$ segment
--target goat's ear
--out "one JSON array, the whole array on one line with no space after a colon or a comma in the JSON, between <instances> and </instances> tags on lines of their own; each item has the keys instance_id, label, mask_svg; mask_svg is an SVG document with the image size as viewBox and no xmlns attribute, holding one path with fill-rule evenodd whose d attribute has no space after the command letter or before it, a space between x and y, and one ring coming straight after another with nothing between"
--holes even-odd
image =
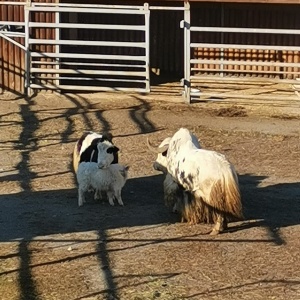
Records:
<instances>
[{"instance_id":1,"label":"goat's ear","mask_svg":"<svg viewBox=\"0 0 300 300\"><path fill-rule=\"evenodd\" d=\"M129 170L129 166L127 164L125 167L126 172L127 171Z\"/></svg>"},{"instance_id":2,"label":"goat's ear","mask_svg":"<svg viewBox=\"0 0 300 300\"><path fill-rule=\"evenodd\" d=\"M92 140L91 145L93 146L97 146L98 144L98 143L102 142L101 139L102 138L96 138Z\"/></svg>"},{"instance_id":3,"label":"goat's ear","mask_svg":"<svg viewBox=\"0 0 300 300\"><path fill-rule=\"evenodd\" d=\"M111 147L107 149L107 153L112 154L113 153L117 153L119 150L119 148L115 146L113 147Z\"/></svg>"},{"instance_id":4,"label":"goat's ear","mask_svg":"<svg viewBox=\"0 0 300 300\"><path fill-rule=\"evenodd\" d=\"M113 153L117 153L119 150L119 148L115 146L113 148Z\"/></svg>"},{"instance_id":5,"label":"goat's ear","mask_svg":"<svg viewBox=\"0 0 300 300\"><path fill-rule=\"evenodd\" d=\"M104 133L102 136L102 141L107 140L110 142L112 142L112 139L113 137L111 133Z\"/></svg>"}]
</instances>

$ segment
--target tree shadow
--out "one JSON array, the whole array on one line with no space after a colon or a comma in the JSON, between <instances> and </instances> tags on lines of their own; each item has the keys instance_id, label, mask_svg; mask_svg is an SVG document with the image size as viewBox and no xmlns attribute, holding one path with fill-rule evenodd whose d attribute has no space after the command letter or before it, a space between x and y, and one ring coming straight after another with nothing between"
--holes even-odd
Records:
<instances>
[{"instance_id":1,"label":"tree shadow","mask_svg":"<svg viewBox=\"0 0 300 300\"><path fill-rule=\"evenodd\" d=\"M98 245L96 251L87 253L83 256L97 255L100 267L106 283L107 289L101 291L101 295L107 299L119 299L117 287L109 258L110 253L138 247L145 247L153 244L170 242L174 243L195 242L218 243L222 242L251 243L268 243L272 242L276 245L285 243L278 229L299 224L299 184L282 184L265 187L259 187L260 182L266 177L247 175L240 176L241 188L247 221L238 226L230 226L231 231L242 230L255 226L263 226L268 229L269 238L259 240L212 238L206 235L192 234L188 236L173 238L148 238L133 240L115 235L107 237L107 230L112 229L142 226L141 231L148 226L156 226L178 222L177 216L173 214L164 206L162 184L163 176L159 175L129 179L123 190L123 199L126 207L115 206L111 207L107 201L100 203L94 202L91 194L88 198L88 203L82 207L77 207L77 189L36 192L28 190L20 193L0 196L1 206L0 219L5 226L5 231L0 232L0 242L20 241L18 256L21 262L20 269L15 271L19 272L19 280L22 298L35 300L39 299L30 270L35 266L30 263L31 259L30 243L36 241L41 237L49 236L42 241L65 245L66 240L51 236L58 234L95 231L99 235L95 241ZM131 242L136 242L131 247L125 246L118 249L110 250L106 247L109 243L118 242ZM84 243L91 240L79 240L69 239L68 243ZM65 262L81 257L66 257ZM63 260L44 263L49 264L64 262ZM259 220L255 222L247 222L251 220ZM8 259L10 255L1 258Z\"/></svg>"},{"instance_id":2,"label":"tree shadow","mask_svg":"<svg viewBox=\"0 0 300 300\"><path fill-rule=\"evenodd\" d=\"M247 220L259 220L257 224L247 223L244 225L249 227L260 225L266 227L269 235L278 245L285 244L285 242L280 233L280 228L297 225L300 225L300 182L290 183L283 183L266 186L260 186L262 181L266 179L266 176L257 176L249 174L244 174L246 175L239 176L240 180L240 184L245 214Z\"/></svg>"},{"instance_id":3,"label":"tree shadow","mask_svg":"<svg viewBox=\"0 0 300 300\"><path fill-rule=\"evenodd\" d=\"M37 115L38 111L32 109L32 98L28 98L26 104L20 105L20 110L22 131L13 144L13 150L18 151L21 158L15 168L17 174L0 174L2 180L12 180L18 182L23 192L0 196L1 205L0 218L4 230L0 231L0 242L19 241L19 248L16 254L20 260L20 267L18 273L21 299L39 300L39 296L33 279L31 257L30 244L40 237L58 234L94 231L99 235L96 241L98 247L94 253L97 257L105 278L107 289L105 293L105 299L118 299L118 291L109 258L107 244L113 241L118 241L118 237L107 237L107 231L111 229L140 226L158 226L162 224L178 222L178 217L170 212L163 204L162 175L136 178L129 179L123 191L125 207L111 207L107 203L101 204L91 201L81 208L77 207L77 191L74 189L34 192L32 188L32 180L40 176L30 168L31 153L40 149L36 135L40 127L40 121ZM255 222L245 222L238 227L234 225L230 227L231 232L259 225L268 228L269 239L259 240L234 240L234 242L271 242L282 245L284 241L280 234L279 228L299 224L299 210L300 206L299 183L281 184L265 187L258 186L264 177L249 175L240 176L242 193L247 220L259 220ZM86 130L93 130L93 124L86 114L89 110L90 102L82 96L79 101L76 97L67 95L67 99L76 106L66 110L61 115L69 125L61 132L57 143L70 143L70 135L76 132L71 116L80 113ZM138 127L140 133L148 133L157 130L156 126L146 117L151 108L143 99L136 98L141 104L130 108L131 119ZM131 247L143 247L150 244L170 242L174 243L191 242L204 242L219 243L227 240L207 238L198 234L175 239L161 238L139 239L138 244ZM99 110L94 113L104 131L111 131L111 125L103 115L103 111ZM83 241L71 240L71 244ZM66 242L54 239L55 243ZM125 250L125 246L115 251ZM9 259L9 255L3 259ZM56 114L52 118L57 118Z\"/></svg>"}]
</instances>

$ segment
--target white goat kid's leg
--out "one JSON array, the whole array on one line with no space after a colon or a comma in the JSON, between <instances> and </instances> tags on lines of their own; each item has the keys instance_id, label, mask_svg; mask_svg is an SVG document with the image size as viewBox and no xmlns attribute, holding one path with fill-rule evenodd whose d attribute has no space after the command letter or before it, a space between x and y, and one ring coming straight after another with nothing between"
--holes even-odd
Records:
<instances>
[{"instance_id":1,"label":"white goat kid's leg","mask_svg":"<svg viewBox=\"0 0 300 300\"><path fill-rule=\"evenodd\" d=\"M111 191L107 191L107 195L109 202L110 205L113 206L114 206L114 193Z\"/></svg>"},{"instance_id":2,"label":"white goat kid's leg","mask_svg":"<svg viewBox=\"0 0 300 300\"><path fill-rule=\"evenodd\" d=\"M79 186L78 191L78 205L79 207L83 205L83 203L87 202L85 200L85 194L84 196L85 191L81 188Z\"/></svg>"},{"instance_id":3,"label":"white goat kid's leg","mask_svg":"<svg viewBox=\"0 0 300 300\"><path fill-rule=\"evenodd\" d=\"M95 189L94 200L100 200L101 198L101 191L98 190L100 189Z\"/></svg>"},{"instance_id":4,"label":"white goat kid's leg","mask_svg":"<svg viewBox=\"0 0 300 300\"><path fill-rule=\"evenodd\" d=\"M124 206L124 204L121 197L121 190L116 190L115 193L115 195L117 199L119 205Z\"/></svg>"}]
</instances>

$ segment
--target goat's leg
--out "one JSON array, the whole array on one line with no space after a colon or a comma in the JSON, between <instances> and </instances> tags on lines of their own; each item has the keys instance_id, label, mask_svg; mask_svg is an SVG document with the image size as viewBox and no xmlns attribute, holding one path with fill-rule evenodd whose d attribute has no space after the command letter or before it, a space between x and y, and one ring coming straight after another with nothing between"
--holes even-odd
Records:
<instances>
[{"instance_id":1,"label":"goat's leg","mask_svg":"<svg viewBox=\"0 0 300 300\"><path fill-rule=\"evenodd\" d=\"M121 190L117 190L116 192L115 190L115 195L119 205L124 206L124 204L121 197Z\"/></svg>"},{"instance_id":2,"label":"goat's leg","mask_svg":"<svg viewBox=\"0 0 300 300\"><path fill-rule=\"evenodd\" d=\"M101 191L98 191L100 190L96 188L95 190L94 199L95 200L100 200L101 198Z\"/></svg>"},{"instance_id":3,"label":"goat's leg","mask_svg":"<svg viewBox=\"0 0 300 300\"><path fill-rule=\"evenodd\" d=\"M108 191L107 193L108 201L109 199L109 204L112 206L114 206L114 193L112 191Z\"/></svg>"},{"instance_id":4,"label":"goat's leg","mask_svg":"<svg viewBox=\"0 0 300 300\"><path fill-rule=\"evenodd\" d=\"M79 186L78 191L78 205L79 207L83 205L83 203L87 202L85 201L85 197L84 193L85 191L81 188Z\"/></svg>"},{"instance_id":5,"label":"goat's leg","mask_svg":"<svg viewBox=\"0 0 300 300\"><path fill-rule=\"evenodd\" d=\"M210 234L211 235L216 235L223 231L227 228L227 221L224 215L224 213L218 213L216 222L214 227Z\"/></svg>"}]
</instances>

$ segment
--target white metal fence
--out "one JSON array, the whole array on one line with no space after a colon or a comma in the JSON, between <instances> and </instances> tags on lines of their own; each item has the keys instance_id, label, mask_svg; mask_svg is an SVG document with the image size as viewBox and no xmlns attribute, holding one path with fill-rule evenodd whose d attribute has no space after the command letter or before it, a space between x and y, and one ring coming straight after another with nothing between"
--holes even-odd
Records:
<instances>
[{"instance_id":1,"label":"white metal fence","mask_svg":"<svg viewBox=\"0 0 300 300\"><path fill-rule=\"evenodd\" d=\"M234 58L227 54L232 50L239 51L239 50L252 51L264 51L269 53L296 52L300 54L300 47L296 45L278 45L242 44L226 43L222 37L227 33L252 34L258 34L295 35L295 39L300 36L300 30L284 29L249 28L215 27L202 27L192 26L189 3L185 3L185 8L184 19L181 23L181 26L184 30L184 75L183 83L184 87L184 97L186 102L190 103L192 97L199 98L199 96L208 96L212 99L229 98L233 97L236 98L237 94L223 93L220 94L216 93L201 92L198 88L193 88L194 86L198 87L201 82L209 81L222 82L226 84L226 82L235 82L237 85L239 81L260 82L266 82L300 84L296 78L300 75L300 62L287 62L276 59L267 61L263 59L251 60L243 58L243 59ZM205 33L212 32L217 33L221 36L220 43L206 42L192 40L192 34L197 33L197 37L201 39L200 33ZM197 52L196 49L215 49L219 57L215 59L202 57L192 59L191 54ZM264 74L274 75L264 79L260 77ZM247 78L239 77L247 72ZM247 68L240 68L235 66L247 66ZM271 70L263 70L264 66ZM259 75L261 76L250 76L251 74ZM255 68L250 67L255 66Z\"/></svg>"},{"instance_id":2,"label":"white metal fence","mask_svg":"<svg viewBox=\"0 0 300 300\"><path fill-rule=\"evenodd\" d=\"M73 90L88 91L98 91L129 90L141 92L150 92L149 73L149 8L147 4L140 6L87 5L67 4L33 3L29 6L25 6L25 46L27 50L26 85L28 90L33 89ZM140 24L111 24L101 22L105 15L142 16ZM105 35L108 39L84 39L77 34L78 30L85 32L88 37L91 30L113 31L124 32L123 36L119 32L118 39L111 42L109 33ZM42 22L36 22L33 14L37 12L51 13L55 15L54 21ZM52 29L54 36L41 39L33 33L38 29ZM81 24L79 16L83 14L92 14L97 22ZM140 31L140 40L131 40L127 38L132 36L127 32ZM134 49L140 49L135 53L122 54L122 49ZM116 47L117 51L106 51L112 49Z\"/></svg>"}]
</instances>

